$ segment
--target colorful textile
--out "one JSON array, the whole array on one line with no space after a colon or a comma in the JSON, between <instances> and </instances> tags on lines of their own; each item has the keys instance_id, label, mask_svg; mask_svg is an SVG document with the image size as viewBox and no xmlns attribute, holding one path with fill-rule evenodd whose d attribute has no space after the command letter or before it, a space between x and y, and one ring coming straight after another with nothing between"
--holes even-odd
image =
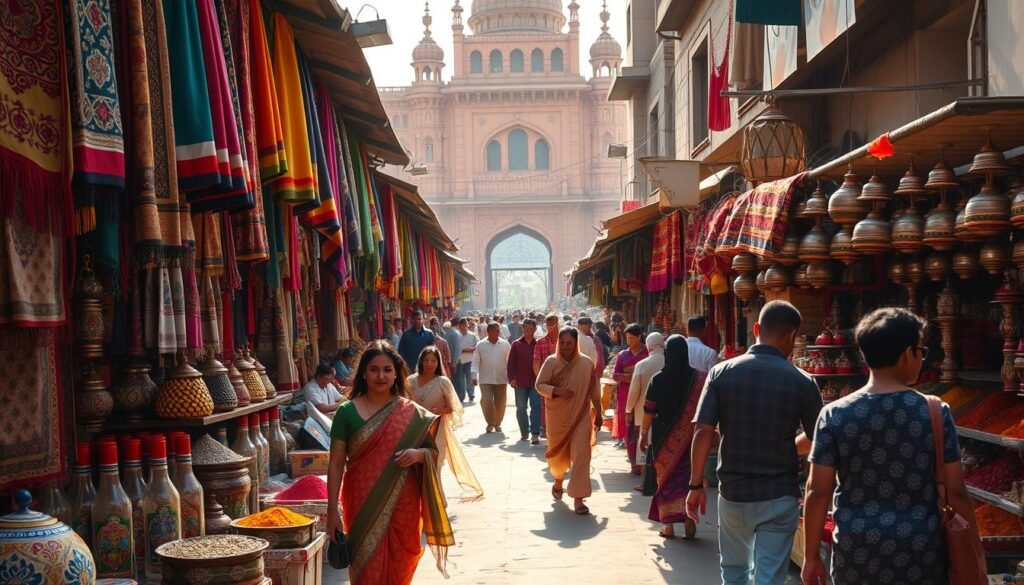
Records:
<instances>
[{"instance_id":1,"label":"colorful textile","mask_svg":"<svg viewBox=\"0 0 1024 585\"><path fill-rule=\"evenodd\" d=\"M282 125L287 164L287 170L272 182L273 194L284 202L298 204L316 201L316 178L306 126L305 111L300 74L292 29L282 14L276 12L273 17L274 35L273 58L273 70L277 99L282 118Z\"/></svg>"},{"instance_id":2,"label":"colorful textile","mask_svg":"<svg viewBox=\"0 0 1024 585\"><path fill-rule=\"evenodd\" d=\"M65 274L70 272L65 265L64 243L59 237L47 232L41 232L24 221L19 212L14 217L0 220L0 325L22 327L53 327L65 324L67 320L68 291L65 287Z\"/></svg>"},{"instance_id":3,"label":"colorful textile","mask_svg":"<svg viewBox=\"0 0 1024 585\"><path fill-rule=\"evenodd\" d=\"M185 331L186 336L185 345L188 350L197 349L203 347L202 324L200 301L200 294L195 267L187 267L180 270L184 305Z\"/></svg>"},{"instance_id":4,"label":"colorful textile","mask_svg":"<svg viewBox=\"0 0 1024 585\"><path fill-rule=\"evenodd\" d=\"M763 183L742 196L747 205L741 207L744 211L735 247L752 253L759 256L774 257L775 253L781 249L788 220L788 212L793 192L802 182L807 173L801 173L794 176L779 180ZM742 209L738 204L736 210Z\"/></svg>"},{"instance_id":5,"label":"colorful textile","mask_svg":"<svg viewBox=\"0 0 1024 585\"><path fill-rule=\"evenodd\" d=\"M111 22L111 9L109 0L70 0L65 4L68 12L69 52L68 66L71 80L71 108L74 172L73 181L80 188L76 190L76 233L82 234L96 228L96 211L94 205L95 187L123 189L125 185L124 135L122 126L114 59L115 47Z\"/></svg>"},{"instance_id":6,"label":"colorful textile","mask_svg":"<svg viewBox=\"0 0 1024 585\"><path fill-rule=\"evenodd\" d=\"M651 268L647 279L646 292L658 292L666 289L670 282L677 283L681 282L685 276L685 272L683 260L682 217L681 211L677 211L655 224Z\"/></svg>"},{"instance_id":7,"label":"colorful textile","mask_svg":"<svg viewBox=\"0 0 1024 585\"><path fill-rule=\"evenodd\" d=\"M479 501L484 495L483 489L469 464L454 430L462 426L463 407L450 378L445 376L436 376L430 382L421 385L418 374L412 374L408 380L413 400L424 408L432 412L443 409L451 409L450 413L441 415L435 440L438 451L437 461L438 471L447 462L451 470L462 489L461 502Z\"/></svg>"},{"instance_id":8,"label":"colorful textile","mask_svg":"<svg viewBox=\"0 0 1024 585\"><path fill-rule=\"evenodd\" d=\"M170 75L178 182L179 188L184 191L195 191L219 186L221 180L207 78L196 3L189 1L170 1L163 3L164 23L167 32L165 40L169 53L174 56L170 61Z\"/></svg>"},{"instance_id":9,"label":"colorful textile","mask_svg":"<svg viewBox=\"0 0 1024 585\"><path fill-rule=\"evenodd\" d=\"M365 164L357 138L350 132L347 137L348 146L353 170L353 182L355 186L353 190L353 197L357 203L359 213L360 235L362 245L364 264L363 284L368 287L372 287L379 269L380 259L371 218L372 212L372 195L365 170Z\"/></svg>"},{"instance_id":10,"label":"colorful textile","mask_svg":"<svg viewBox=\"0 0 1024 585\"><path fill-rule=\"evenodd\" d=\"M629 437L626 420L626 406L628 399L630 382L625 380L625 375L632 375L636 365L650 355L646 346L634 354L631 349L626 348L617 355L613 371L613 378L617 383L615 423L613 429L613 437L625 440ZM631 453L628 454L631 462L636 461L634 445Z\"/></svg>"},{"instance_id":11,"label":"colorful textile","mask_svg":"<svg viewBox=\"0 0 1024 585\"><path fill-rule=\"evenodd\" d=\"M737 196L731 207L729 215L724 224L713 253L726 257L730 257L742 251L739 245L743 227L750 201L749 192Z\"/></svg>"},{"instance_id":12,"label":"colorful textile","mask_svg":"<svg viewBox=\"0 0 1024 585\"><path fill-rule=\"evenodd\" d=\"M9 405L0 424L0 490L6 491L17 487L49 480L63 480L66 476L66 429L73 429L70 387L62 373L55 333L46 329L29 333L10 330L0 330L0 376L5 382L0 388L0 403Z\"/></svg>"},{"instance_id":13,"label":"colorful textile","mask_svg":"<svg viewBox=\"0 0 1024 585\"><path fill-rule=\"evenodd\" d=\"M250 11L250 0L226 0L220 3L221 22L227 22L236 75L230 77L233 91L237 97L237 110L251 186L253 207L232 216L234 238L225 241L234 242L235 258L240 261L261 261L270 258L263 197L262 180L269 178L262 176L259 164L257 133L266 129L274 130L273 124L262 123L257 127L254 100L255 79L253 74L252 59L254 47L252 40L253 16ZM263 51L267 47L263 36ZM262 32L262 16L260 15L260 28ZM275 107L272 115L277 115ZM264 63L269 66L269 59Z\"/></svg>"},{"instance_id":14,"label":"colorful textile","mask_svg":"<svg viewBox=\"0 0 1024 585\"><path fill-rule=\"evenodd\" d=\"M360 210L357 199L359 195L356 187L353 160L347 130L340 115L337 119L339 134L340 150L344 164L339 170L343 170L345 175L341 178L341 182L346 191L345 217L346 241L350 253L355 256L361 256L363 249Z\"/></svg>"},{"instance_id":15,"label":"colorful textile","mask_svg":"<svg viewBox=\"0 0 1024 585\"><path fill-rule=\"evenodd\" d=\"M249 64L252 83L252 98L255 118L260 121L256 128L256 140L261 180L265 182L284 174L288 167L282 118L278 102L278 96L260 0L239 0L240 5L247 2L249 18L249 37L251 44L249 55Z\"/></svg>"},{"instance_id":16,"label":"colorful textile","mask_svg":"<svg viewBox=\"0 0 1024 585\"><path fill-rule=\"evenodd\" d=\"M67 111L68 93L65 65L61 2L57 0L25 0L0 3L0 193L0 217L11 218L17 213L31 226L58 234L67 234L71 228L73 211L69 176Z\"/></svg>"},{"instance_id":17,"label":"colorful textile","mask_svg":"<svg viewBox=\"0 0 1024 585\"><path fill-rule=\"evenodd\" d=\"M425 535L427 544L436 557L438 569L445 574L448 547L455 545L437 474L438 466L435 442L439 419L409 400L399 399L390 403L360 426L340 409L332 429L332 438L345 441L348 460L341 496L344 523L349 532L351 558L350 577L354 582L366 584L410 584L422 553L421 538ZM409 448L424 448L428 454L425 464L406 468L399 467L395 462L394 453Z\"/></svg>"},{"instance_id":18,"label":"colorful textile","mask_svg":"<svg viewBox=\"0 0 1024 585\"><path fill-rule=\"evenodd\" d=\"M709 78L708 114L707 119L708 129L714 131L725 131L731 126L731 119L730 98L721 95L721 92L729 89L729 76L730 54L732 36L733 4L730 0L728 14L725 29L725 41L723 50L717 50L713 34L709 44L710 48L710 62L712 67Z\"/></svg>"},{"instance_id":19,"label":"colorful textile","mask_svg":"<svg viewBox=\"0 0 1024 585\"><path fill-rule=\"evenodd\" d=\"M232 56L230 44L226 45L219 23L219 15L212 0L198 0L196 3L200 38L203 50L203 61L216 149L219 178L217 184L205 189L190 190L188 194L189 201L194 211L215 211L249 209L253 204L249 176L241 141L239 125L237 101L229 81L234 78L233 63L229 70L228 61Z\"/></svg>"}]
</instances>

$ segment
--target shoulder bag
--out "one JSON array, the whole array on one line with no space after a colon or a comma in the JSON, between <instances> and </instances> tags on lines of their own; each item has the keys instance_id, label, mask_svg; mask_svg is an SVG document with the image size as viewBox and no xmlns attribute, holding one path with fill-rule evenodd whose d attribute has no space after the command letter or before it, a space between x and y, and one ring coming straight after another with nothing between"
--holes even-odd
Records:
<instances>
[{"instance_id":1,"label":"shoulder bag","mask_svg":"<svg viewBox=\"0 0 1024 585\"><path fill-rule=\"evenodd\" d=\"M977 527L951 507L947 499L947 491L944 456L944 427L941 407L942 401L934 396L925 396L927 403L933 433L936 471L936 481L940 519L946 547L948 582L952 585L981 585L988 583L986 562Z\"/></svg>"}]
</instances>

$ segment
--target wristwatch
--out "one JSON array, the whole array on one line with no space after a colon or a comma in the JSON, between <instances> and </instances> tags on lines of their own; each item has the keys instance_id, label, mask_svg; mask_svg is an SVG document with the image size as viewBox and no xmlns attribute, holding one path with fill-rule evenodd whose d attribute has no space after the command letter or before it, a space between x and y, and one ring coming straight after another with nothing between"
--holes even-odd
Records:
<instances>
[{"instance_id":1,"label":"wristwatch","mask_svg":"<svg viewBox=\"0 0 1024 585\"><path fill-rule=\"evenodd\" d=\"M693 490L704 489L704 485L701 483L702 484L692 485L688 485L688 490Z\"/></svg>"}]
</instances>

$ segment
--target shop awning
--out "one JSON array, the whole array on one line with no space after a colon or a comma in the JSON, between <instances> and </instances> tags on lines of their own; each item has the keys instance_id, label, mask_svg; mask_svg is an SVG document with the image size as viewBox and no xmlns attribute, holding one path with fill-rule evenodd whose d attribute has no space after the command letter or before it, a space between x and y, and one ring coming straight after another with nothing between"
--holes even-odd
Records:
<instances>
[{"instance_id":1,"label":"shop awning","mask_svg":"<svg viewBox=\"0 0 1024 585\"><path fill-rule=\"evenodd\" d=\"M443 228L433 210L421 197L416 186L376 170L372 172L376 178L391 185L397 197L398 204L402 210L416 226L418 231L435 242L441 251L456 252L458 247Z\"/></svg>"},{"instance_id":2,"label":"shop awning","mask_svg":"<svg viewBox=\"0 0 1024 585\"><path fill-rule=\"evenodd\" d=\"M405 166L410 161L390 124L373 79L372 73L357 39L348 32L353 17L335 0L277 0L274 5L288 20L294 30L296 39L308 57L310 64L316 75L331 93L346 124L358 135L368 152L379 157L388 163Z\"/></svg>"},{"instance_id":3,"label":"shop awning","mask_svg":"<svg viewBox=\"0 0 1024 585\"><path fill-rule=\"evenodd\" d=\"M479 282L479 280L472 271L469 270L466 266L469 261L458 256L450 252L445 251L442 252L443 256L451 260L455 267L456 275L461 277L468 282Z\"/></svg>"},{"instance_id":4,"label":"shop awning","mask_svg":"<svg viewBox=\"0 0 1024 585\"><path fill-rule=\"evenodd\" d=\"M612 260L612 254L615 243L624 238L652 225L662 218L658 203L652 203L629 212L611 218L602 222L603 229L586 256L578 261L566 276L570 278L583 271Z\"/></svg>"},{"instance_id":5,"label":"shop awning","mask_svg":"<svg viewBox=\"0 0 1024 585\"><path fill-rule=\"evenodd\" d=\"M895 155L879 161L869 154L867 144L810 171L809 178L822 177L841 178L851 164L860 174L874 172L881 177L898 177L907 170L911 152L916 158L919 173L926 174L929 167L939 160L940 151L952 168L968 165L990 137L996 148L1009 149L1006 156L1010 159L1024 157L1024 152L1016 148L1022 141L1024 118L1024 97L972 97L959 99L925 116L889 132L888 136L895 149Z\"/></svg>"},{"instance_id":6,"label":"shop awning","mask_svg":"<svg viewBox=\"0 0 1024 585\"><path fill-rule=\"evenodd\" d=\"M646 89L650 79L651 72L649 66L645 65L623 67L613 78L607 98L610 101L629 101L634 91Z\"/></svg>"}]
</instances>

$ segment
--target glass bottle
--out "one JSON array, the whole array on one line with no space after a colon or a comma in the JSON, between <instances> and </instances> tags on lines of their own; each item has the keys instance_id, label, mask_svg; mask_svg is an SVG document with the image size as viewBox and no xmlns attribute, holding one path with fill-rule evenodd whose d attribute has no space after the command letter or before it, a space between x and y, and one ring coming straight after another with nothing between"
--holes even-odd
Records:
<instances>
[{"instance_id":1,"label":"glass bottle","mask_svg":"<svg viewBox=\"0 0 1024 585\"><path fill-rule=\"evenodd\" d=\"M182 538L190 538L205 535L204 493L201 485L192 470L191 443L189 435L183 433L176 437L176 447L178 471L176 484L181 500Z\"/></svg>"},{"instance_id":2,"label":"glass bottle","mask_svg":"<svg viewBox=\"0 0 1024 585\"><path fill-rule=\"evenodd\" d=\"M117 444L111 440L99 443L99 467L100 477L99 488L92 506L93 530L93 551L96 562L98 578L133 578L135 560L132 503L121 484L118 472L118 456Z\"/></svg>"},{"instance_id":3,"label":"glass bottle","mask_svg":"<svg viewBox=\"0 0 1024 585\"><path fill-rule=\"evenodd\" d=\"M55 482L44 486L40 494L39 501L37 505L38 511L46 514L57 519L66 524L71 525L70 506L68 501L59 485Z\"/></svg>"},{"instance_id":4,"label":"glass bottle","mask_svg":"<svg viewBox=\"0 0 1024 585\"><path fill-rule=\"evenodd\" d=\"M269 408L270 414L270 433L268 439L270 446L270 470L271 474L287 473L288 469L287 439L283 431L280 426L280 416L278 407Z\"/></svg>"},{"instance_id":5,"label":"glass bottle","mask_svg":"<svg viewBox=\"0 0 1024 585\"><path fill-rule=\"evenodd\" d=\"M270 469L272 456L271 447L269 440L270 431L269 427L270 409L267 409L260 412L260 423L261 439L264 445L266 456L266 462L268 483L270 482L270 478L273 474Z\"/></svg>"},{"instance_id":6,"label":"glass bottle","mask_svg":"<svg viewBox=\"0 0 1024 585\"><path fill-rule=\"evenodd\" d=\"M253 413L250 416L249 430L250 428L250 438L258 452L259 472L259 479L261 488L265 490L269 482L269 445L264 439L260 430L260 413Z\"/></svg>"},{"instance_id":7,"label":"glass bottle","mask_svg":"<svg viewBox=\"0 0 1024 585\"><path fill-rule=\"evenodd\" d=\"M241 416L236 421L236 435L231 449L238 454L249 458L248 470L251 484L246 515L259 512L259 463L257 457L257 451L250 438L248 424L249 416Z\"/></svg>"},{"instance_id":8,"label":"glass bottle","mask_svg":"<svg viewBox=\"0 0 1024 585\"><path fill-rule=\"evenodd\" d=\"M147 542L145 572L147 581L159 583L162 576L161 559L155 552L160 545L181 539L181 520L180 497L170 480L168 473L166 438L158 434L151 437L149 450L151 479L143 497L143 512L145 516Z\"/></svg>"},{"instance_id":9,"label":"glass bottle","mask_svg":"<svg viewBox=\"0 0 1024 585\"><path fill-rule=\"evenodd\" d=\"M166 446L167 444L167 464L168 476L172 484L176 486L177 484L177 459L175 451L176 444L175 439L178 434L177 430L167 434Z\"/></svg>"},{"instance_id":10,"label":"glass bottle","mask_svg":"<svg viewBox=\"0 0 1024 585\"><path fill-rule=\"evenodd\" d=\"M71 527L91 548L92 534L91 509L96 494L91 475L91 447L89 443L82 442L76 444L76 459L75 464L72 468L72 476L68 488Z\"/></svg>"},{"instance_id":11,"label":"glass bottle","mask_svg":"<svg viewBox=\"0 0 1024 585\"><path fill-rule=\"evenodd\" d=\"M146 484L143 478L143 473L141 457L141 447L143 442L139 439L132 438L124 441L124 447L122 484L132 504L132 523L134 534L135 568L135 579L145 573L146 545L146 532L145 517L143 513L143 500L146 488Z\"/></svg>"}]
</instances>

